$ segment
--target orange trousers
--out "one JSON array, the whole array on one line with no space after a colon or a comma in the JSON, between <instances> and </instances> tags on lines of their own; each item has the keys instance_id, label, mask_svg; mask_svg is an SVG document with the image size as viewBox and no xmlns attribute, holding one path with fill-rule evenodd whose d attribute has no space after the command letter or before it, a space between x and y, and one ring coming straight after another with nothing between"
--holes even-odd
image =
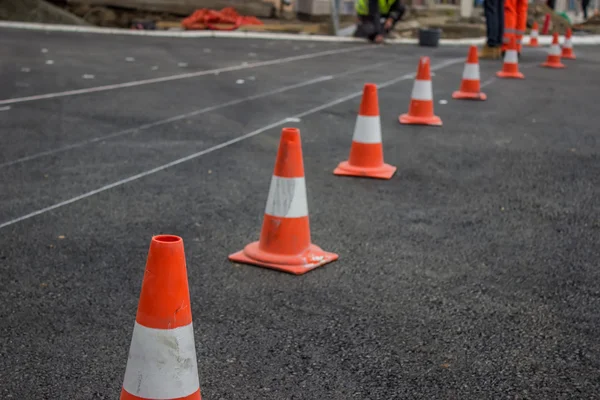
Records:
<instances>
[{"instance_id":1,"label":"orange trousers","mask_svg":"<svg viewBox=\"0 0 600 400\"><path fill-rule=\"evenodd\" d=\"M527 18L528 4L528 0L504 0L504 28L502 50L507 50L510 44L511 39L515 37L517 45L517 51L521 53L522 39L525 33Z\"/></svg>"}]
</instances>

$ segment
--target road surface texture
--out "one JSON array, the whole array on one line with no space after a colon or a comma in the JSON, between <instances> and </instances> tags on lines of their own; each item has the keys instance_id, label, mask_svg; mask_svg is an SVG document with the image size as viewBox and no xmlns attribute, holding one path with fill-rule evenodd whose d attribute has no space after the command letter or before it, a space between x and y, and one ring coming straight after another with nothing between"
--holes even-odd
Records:
<instances>
[{"instance_id":1,"label":"road surface texture","mask_svg":"<svg viewBox=\"0 0 600 400\"><path fill-rule=\"evenodd\" d=\"M600 87L600 49L575 47L578 58L562 70L540 68L546 53L526 48L520 61L525 81L495 79L501 61L481 61L481 73L488 102L453 101L451 94L460 84L467 47L429 48L258 40L158 38L2 30L0 37L0 201L0 399L115 399L122 384L150 238L159 233L182 235L186 251L201 391L204 399L600 399L600 119L595 88ZM227 256L258 238L281 129L291 125L301 129L313 243L341 255L338 261L299 277L227 261ZM399 169L390 181L336 177L331 172L348 154L363 83L378 83L385 160ZM414 75L420 55L431 56L435 110L445 124L439 128L399 125L398 115L407 111Z\"/></svg>"}]
</instances>

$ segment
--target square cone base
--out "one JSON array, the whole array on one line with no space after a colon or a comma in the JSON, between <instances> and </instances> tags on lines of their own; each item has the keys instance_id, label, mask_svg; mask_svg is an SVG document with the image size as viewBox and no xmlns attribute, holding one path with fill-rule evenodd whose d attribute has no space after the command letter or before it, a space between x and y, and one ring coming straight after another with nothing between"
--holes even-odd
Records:
<instances>
[{"instance_id":1,"label":"square cone base","mask_svg":"<svg viewBox=\"0 0 600 400\"><path fill-rule=\"evenodd\" d=\"M496 74L498 77L503 78L522 79L526 78L524 76L521 72L517 72L511 73L502 71L498 71Z\"/></svg>"},{"instance_id":2,"label":"square cone base","mask_svg":"<svg viewBox=\"0 0 600 400\"><path fill-rule=\"evenodd\" d=\"M301 254L295 255L279 255L265 252L259 249L259 242L257 241L246 246L242 251L232 254L228 257L230 261L272 269L297 275L301 275L321 266L337 260L339 257L337 254L324 251L319 247L313 244Z\"/></svg>"},{"instance_id":3,"label":"square cone base","mask_svg":"<svg viewBox=\"0 0 600 400\"><path fill-rule=\"evenodd\" d=\"M576 56L574 55L562 55L561 58L564 59L572 60L576 60Z\"/></svg>"},{"instance_id":4,"label":"square cone base","mask_svg":"<svg viewBox=\"0 0 600 400\"><path fill-rule=\"evenodd\" d=\"M370 168L366 168L350 165L348 161L342 161L334 171L334 175L344 176L363 177L367 178L386 179L390 179L395 173L398 168L385 163L379 167Z\"/></svg>"},{"instance_id":5,"label":"square cone base","mask_svg":"<svg viewBox=\"0 0 600 400\"><path fill-rule=\"evenodd\" d=\"M468 92L456 91L452 94L452 98L456 99L473 100L485 101L487 99L487 95L485 93L481 92Z\"/></svg>"},{"instance_id":6,"label":"square cone base","mask_svg":"<svg viewBox=\"0 0 600 400\"><path fill-rule=\"evenodd\" d=\"M436 116L422 117L412 116L408 114L403 114L399 116L399 122L402 124L423 125L438 126L442 126L442 122L440 117Z\"/></svg>"},{"instance_id":7,"label":"square cone base","mask_svg":"<svg viewBox=\"0 0 600 400\"><path fill-rule=\"evenodd\" d=\"M558 69L566 68L566 66L564 64L560 63L553 63L543 62L545 63L541 64L542 67Z\"/></svg>"}]
</instances>

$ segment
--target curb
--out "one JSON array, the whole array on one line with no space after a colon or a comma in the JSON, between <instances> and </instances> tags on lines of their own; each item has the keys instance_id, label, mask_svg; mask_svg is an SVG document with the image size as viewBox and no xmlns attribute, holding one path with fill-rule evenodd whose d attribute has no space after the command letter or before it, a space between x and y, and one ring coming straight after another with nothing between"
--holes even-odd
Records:
<instances>
[{"instance_id":1,"label":"curb","mask_svg":"<svg viewBox=\"0 0 600 400\"><path fill-rule=\"evenodd\" d=\"M170 31L134 30L114 28L89 27L65 25L0 21L0 28L6 28L39 31L89 33L100 34L182 38L234 38L280 40L306 41L315 42L360 43L365 43L365 39L350 37L341 37L321 35L279 34L255 32L215 31ZM445 46L478 45L482 45L485 41L484 37L477 38L451 39L440 39L440 45ZM573 45L600 45L600 35L591 35L587 36L572 36ZM394 44L418 44L418 40L412 38L389 39L385 43ZM541 45L550 45L552 41L552 35L540 35L538 39ZM529 35L523 37L524 44L529 42Z\"/></svg>"}]
</instances>

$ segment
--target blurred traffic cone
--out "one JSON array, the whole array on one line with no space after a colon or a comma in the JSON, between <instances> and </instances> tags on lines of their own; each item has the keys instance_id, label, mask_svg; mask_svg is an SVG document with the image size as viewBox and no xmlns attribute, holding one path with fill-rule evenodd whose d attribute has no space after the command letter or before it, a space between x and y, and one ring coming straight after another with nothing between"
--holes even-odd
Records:
<instances>
[{"instance_id":1,"label":"blurred traffic cone","mask_svg":"<svg viewBox=\"0 0 600 400\"><path fill-rule=\"evenodd\" d=\"M515 37L511 37L509 48L506 50L504 58L503 66L502 70L497 72L496 75L501 78L505 78L524 79L524 75L519 71L518 64L518 57L516 47L516 41Z\"/></svg>"},{"instance_id":2,"label":"blurred traffic cone","mask_svg":"<svg viewBox=\"0 0 600 400\"><path fill-rule=\"evenodd\" d=\"M125 374L120 399L125 400L156 399L201 400L189 292L183 241L180 237L168 235L160 235L152 238L146 264Z\"/></svg>"},{"instance_id":3,"label":"blurred traffic cone","mask_svg":"<svg viewBox=\"0 0 600 400\"><path fill-rule=\"evenodd\" d=\"M561 63L561 52L559 44L559 36L556 31L553 35L553 41L549 50L546 62L545 62L540 66L551 68L565 68L565 65Z\"/></svg>"},{"instance_id":4,"label":"blurred traffic cone","mask_svg":"<svg viewBox=\"0 0 600 400\"><path fill-rule=\"evenodd\" d=\"M405 124L432 125L437 126L441 126L442 122L439 117L434 115L434 108L430 70L430 62L429 57L421 57L419 63L416 78L412 89L411 100L408 113L399 116L400 123Z\"/></svg>"},{"instance_id":5,"label":"blurred traffic cone","mask_svg":"<svg viewBox=\"0 0 600 400\"><path fill-rule=\"evenodd\" d=\"M539 35L539 29L537 21L535 21L531 29L530 34L530 39L529 46L532 47L538 47L539 45L538 39Z\"/></svg>"},{"instance_id":6,"label":"blurred traffic cone","mask_svg":"<svg viewBox=\"0 0 600 400\"><path fill-rule=\"evenodd\" d=\"M571 28L567 28L564 44L563 44L561 57L565 59L569 59L573 60L577 59L573 51L572 38L572 32Z\"/></svg>"},{"instance_id":7,"label":"blurred traffic cone","mask_svg":"<svg viewBox=\"0 0 600 400\"><path fill-rule=\"evenodd\" d=\"M452 96L455 99L461 99L484 100L487 98L486 94L480 91L480 72L478 60L477 47L473 45L470 47L468 56L464 67L461 85L459 90L454 92Z\"/></svg>"},{"instance_id":8,"label":"blurred traffic cone","mask_svg":"<svg viewBox=\"0 0 600 400\"><path fill-rule=\"evenodd\" d=\"M386 179L390 179L396 171L396 167L384 163L380 118L378 102L377 88L375 84L368 83L364 85L363 95L355 125L349 159L340 163L334 171L335 175L367 177Z\"/></svg>"},{"instance_id":9,"label":"blurred traffic cone","mask_svg":"<svg viewBox=\"0 0 600 400\"><path fill-rule=\"evenodd\" d=\"M313 269L338 259L338 255L324 251L319 247L311 243L303 161L300 132L295 128L283 128L280 141L277 157L271 182L259 241L248 244L243 250L229 256L231 261L259 266L278 270L298 275L303 274Z\"/></svg>"}]
</instances>

